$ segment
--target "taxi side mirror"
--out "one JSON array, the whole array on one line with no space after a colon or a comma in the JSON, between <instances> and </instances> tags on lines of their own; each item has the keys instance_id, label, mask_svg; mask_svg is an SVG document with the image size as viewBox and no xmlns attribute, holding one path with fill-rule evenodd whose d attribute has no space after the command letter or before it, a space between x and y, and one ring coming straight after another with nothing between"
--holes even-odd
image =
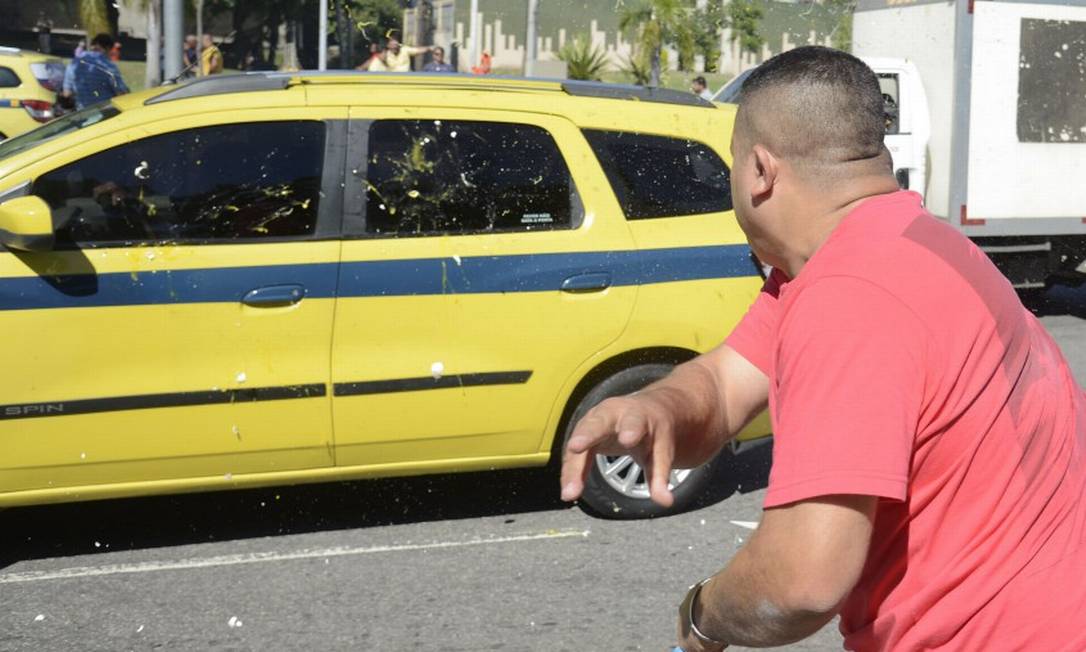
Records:
<instances>
[{"instance_id":1,"label":"taxi side mirror","mask_svg":"<svg viewBox=\"0 0 1086 652\"><path fill-rule=\"evenodd\" d=\"M51 210L47 203L39 197L31 195L12 199L0 204L0 242L8 248L23 251L48 251L54 247L54 235Z\"/></svg>"}]
</instances>

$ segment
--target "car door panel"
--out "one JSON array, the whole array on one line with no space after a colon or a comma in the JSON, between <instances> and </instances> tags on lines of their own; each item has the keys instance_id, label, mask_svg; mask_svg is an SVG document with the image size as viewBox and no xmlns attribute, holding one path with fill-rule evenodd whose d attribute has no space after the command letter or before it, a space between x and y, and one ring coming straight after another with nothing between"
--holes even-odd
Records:
<instances>
[{"instance_id":1,"label":"car door panel","mask_svg":"<svg viewBox=\"0 0 1086 652\"><path fill-rule=\"evenodd\" d=\"M560 389L574 369L621 333L633 304L636 286L613 287L592 278L593 287L561 289L586 274L621 274L610 252L630 249L630 234L623 221L600 211L618 211L598 169L584 164L592 155L579 132L567 121L550 116L483 110L352 107L352 128L367 129L376 121L457 121L527 125L551 135L571 172L580 214L578 228L513 232L450 233L404 237L371 237L345 242L333 350L334 405L337 464L390 464L455 459L482 459L537 454L545 438L543 429ZM372 185L364 177L353 182L363 190ZM360 178L367 166L349 165ZM547 219L543 212L527 215L524 219Z\"/></svg>"},{"instance_id":2,"label":"car door panel","mask_svg":"<svg viewBox=\"0 0 1086 652\"><path fill-rule=\"evenodd\" d=\"M200 477L220 477L226 486L238 474L328 466L332 465L329 355L340 243L335 239L242 239L237 245L154 242L38 253L0 253L0 322L11 340L23 343L21 351L6 358L0 421L0 491L25 491ZM192 119L179 119L109 135L64 158L65 164L152 133L170 133L193 126ZM200 126L299 119L326 120L330 114L281 109L201 118ZM338 178L326 176L320 182L324 198L319 220L338 229ZM246 296L287 285L299 295L275 302L246 303ZM236 209L242 211L260 203L254 199ZM342 156L332 164L341 171Z\"/></svg>"}]
</instances>

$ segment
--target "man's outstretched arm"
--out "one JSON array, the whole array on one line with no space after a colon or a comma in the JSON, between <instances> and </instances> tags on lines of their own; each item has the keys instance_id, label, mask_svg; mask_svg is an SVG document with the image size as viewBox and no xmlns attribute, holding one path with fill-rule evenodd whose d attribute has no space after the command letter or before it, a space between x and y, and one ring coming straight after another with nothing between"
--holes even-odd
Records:
<instances>
[{"instance_id":1,"label":"man's outstretched arm","mask_svg":"<svg viewBox=\"0 0 1086 652\"><path fill-rule=\"evenodd\" d=\"M632 454L646 471L652 500L667 507L673 500L668 484L671 468L692 468L709 460L754 417L764 410L768 399L768 377L728 345L722 344L713 350L679 366L667 377L634 394L605 400L586 414L576 426L565 449L561 479L563 500L573 500L581 495L593 454Z\"/></svg>"},{"instance_id":2,"label":"man's outstretched arm","mask_svg":"<svg viewBox=\"0 0 1086 652\"><path fill-rule=\"evenodd\" d=\"M758 647L786 645L814 634L833 618L859 579L867 558L877 497L856 495L838 495L820 497L766 510L761 524L746 546L740 549L724 569L703 586L693 606L694 622L699 631L710 638L730 644ZM679 645L687 652L714 652L723 646L702 645L689 631L687 614L679 613Z\"/></svg>"}]
</instances>

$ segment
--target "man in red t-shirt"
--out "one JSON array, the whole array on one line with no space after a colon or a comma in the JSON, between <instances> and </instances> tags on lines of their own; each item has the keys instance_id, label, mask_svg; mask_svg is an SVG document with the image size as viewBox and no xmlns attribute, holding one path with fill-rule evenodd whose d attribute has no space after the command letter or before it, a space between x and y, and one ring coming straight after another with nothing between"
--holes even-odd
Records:
<instances>
[{"instance_id":1,"label":"man in red t-shirt","mask_svg":"<svg viewBox=\"0 0 1086 652\"><path fill-rule=\"evenodd\" d=\"M603 401L578 424L567 445L562 478L564 499L579 497L592 455L632 453L645 464L653 500L670 505L669 470L702 464L768 404L776 440L763 520L755 534L720 572L691 589L679 612L679 644L688 652L723 649L729 643L752 646L782 645L813 634L839 613L846 648L860 650L1086 650L1086 399L1053 339L1022 305L1008 282L969 240L925 211L917 194L898 191L883 140L883 104L876 77L858 58L825 48L806 47L776 56L758 68L744 84L732 145L732 188L736 214L757 256L776 268L751 310L725 343L635 395Z\"/></svg>"}]
</instances>

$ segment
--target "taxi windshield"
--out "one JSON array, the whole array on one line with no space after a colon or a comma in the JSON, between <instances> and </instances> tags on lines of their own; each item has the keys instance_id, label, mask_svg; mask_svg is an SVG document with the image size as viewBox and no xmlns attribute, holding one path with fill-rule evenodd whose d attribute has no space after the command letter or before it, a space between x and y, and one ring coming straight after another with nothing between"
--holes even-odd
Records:
<instances>
[{"instance_id":1,"label":"taxi windshield","mask_svg":"<svg viewBox=\"0 0 1086 652\"><path fill-rule=\"evenodd\" d=\"M102 103L94 105L56 119L38 128L7 140L0 142L0 160L35 147L59 136L102 122L119 114L120 110L111 104Z\"/></svg>"}]
</instances>

